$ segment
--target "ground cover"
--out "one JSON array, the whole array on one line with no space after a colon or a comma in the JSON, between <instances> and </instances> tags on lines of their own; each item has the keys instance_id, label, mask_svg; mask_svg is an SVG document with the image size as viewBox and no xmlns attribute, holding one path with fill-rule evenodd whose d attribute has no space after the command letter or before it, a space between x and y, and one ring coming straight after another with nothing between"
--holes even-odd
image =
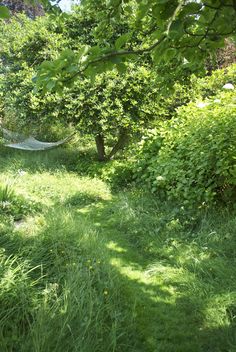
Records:
<instances>
[{"instance_id":1,"label":"ground cover","mask_svg":"<svg viewBox=\"0 0 236 352\"><path fill-rule=\"evenodd\" d=\"M80 157L69 149L31 154L0 149L0 184L14 191L15 197L5 194L0 211L1 222L0 227L0 347L0 351L85 352L125 351L140 352L234 352L236 348L236 210L231 208L197 209L188 212L181 204L164 202L142 190L132 189L111 190L111 186L94 175L86 176L85 163L92 163L92 158L86 159L80 149ZM17 216L13 214L18 203Z\"/></svg>"}]
</instances>

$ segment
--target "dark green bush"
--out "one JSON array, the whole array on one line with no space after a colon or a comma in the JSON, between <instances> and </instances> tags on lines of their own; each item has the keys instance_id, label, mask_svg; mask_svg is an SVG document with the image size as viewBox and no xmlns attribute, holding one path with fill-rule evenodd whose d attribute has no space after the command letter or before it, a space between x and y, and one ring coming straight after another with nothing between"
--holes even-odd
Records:
<instances>
[{"instance_id":1,"label":"dark green bush","mask_svg":"<svg viewBox=\"0 0 236 352\"><path fill-rule=\"evenodd\" d=\"M177 198L184 201L184 203L203 202L210 202L218 198L228 200L232 200L235 195L236 189L236 101L234 92L222 92L217 99L205 101L201 106L195 103L191 103L185 107L180 108L176 119L162 123L159 129L151 132L152 136L144 139L140 147L135 177L139 183L145 184L154 192L164 192L169 198Z\"/></svg>"}]
</instances>

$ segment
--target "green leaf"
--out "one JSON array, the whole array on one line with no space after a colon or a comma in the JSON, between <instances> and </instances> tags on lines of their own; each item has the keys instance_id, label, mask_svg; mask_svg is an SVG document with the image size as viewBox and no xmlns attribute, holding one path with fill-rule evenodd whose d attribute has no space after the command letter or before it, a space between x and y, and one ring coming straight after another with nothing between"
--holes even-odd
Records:
<instances>
[{"instance_id":1,"label":"green leaf","mask_svg":"<svg viewBox=\"0 0 236 352\"><path fill-rule=\"evenodd\" d=\"M132 32L127 32L129 33L126 33L120 36L115 42L115 46L116 50L120 50L126 43L131 37L132 36Z\"/></svg>"},{"instance_id":2,"label":"green leaf","mask_svg":"<svg viewBox=\"0 0 236 352\"><path fill-rule=\"evenodd\" d=\"M200 10L202 7L202 5L195 2L191 2L191 3L186 4L183 9L183 13L186 14L195 14L200 11Z\"/></svg>"},{"instance_id":3,"label":"green leaf","mask_svg":"<svg viewBox=\"0 0 236 352\"><path fill-rule=\"evenodd\" d=\"M165 53L165 55L164 55L167 60L171 60L172 59L176 56L177 56L177 50L173 48L168 48Z\"/></svg>"},{"instance_id":4,"label":"green leaf","mask_svg":"<svg viewBox=\"0 0 236 352\"><path fill-rule=\"evenodd\" d=\"M117 66L118 72L122 74L126 72L127 71L127 67L124 63L121 63L117 64Z\"/></svg>"},{"instance_id":5,"label":"green leaf","mask_svg":"<svg viewBox=\"0 0 236 352\"><path fill-rule=\"evenodd\" d=\"M10 18L10 13L9 9L5 6L0 5L0 18L6 19Z\"/></svg>"},{"instance_id":6,"label":"green leaf","mask_svg":"<svg viewBox=\"0 0 236 352\"><path fill-rule=\"evenodd\" d=\"M56 84L56 82L51 80L51 81L48 82L46 86L47 90L51 91L55 86Z\"/></svg>"}]
</instances>

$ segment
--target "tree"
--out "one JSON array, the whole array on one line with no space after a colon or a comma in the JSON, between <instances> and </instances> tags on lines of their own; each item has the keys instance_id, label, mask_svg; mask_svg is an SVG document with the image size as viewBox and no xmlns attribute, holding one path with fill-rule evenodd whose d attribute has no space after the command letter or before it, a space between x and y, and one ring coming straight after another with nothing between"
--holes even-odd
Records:
<instances>
[{"instance_id":1,"label":"tree","mask_svg":"<svg viewBox=\"0 0 236 352\"><path fill-rule=\"evenodd\" d=\"M87 79L81 79L76 82L73 88L65 92L61 106L66 106L66 110L64 114L68 116L68 121L78 128L82 132L94 136L97 148L98 160L102 161L111 159L117 152L125 147L132 136L140 132L154 121L158 114L158 85L152 70L147 65L136 68L131 64L125 74L121 76L116 70L110 72L97 75L94 81ZM108 153L107 149L109 140L110 150Z\"/></svg>"},{"instance_id":2,"label":"tree","mask_svg":"<svg viewBox=\"0 0 236 352\"><path fill-rule=\"evenodd\" d=\"M86 45L69 60L60 65L58 60L50 65L42 65L38 73L37 86L56 90L69 84L82 74L89 76L112 68L115 64L118 68L125 66L128 60L134 60L139 56L151 55L153 62L158 66L178 60L178 66L187 67L193 71L198 71L202 69L207 57L215 53L217 49L225 45L224 39L230 37L235 38L236 30L236 0L201 0L197 1L155 0L111 0L106 2L102 1L83 0L80 6L96 13L97 25L92 34L96 41L96 46ZM128 25L128 31L112 42L104 40L105 33L113 32L116 38L116 24L125 19ZM65 60L64 56L61 61Z\"/></svg>"},{"instance_id":3,"label":"tree","mask_svg":"<svg viewBox=\"0 0 236 352\"><path fill-rule=\"evenodd\" d=\"M60 122L65 126L72 125L82 133L92 135L96 142L99 160L106 160L111 158L121 149L125 147L130 137L141 132L145 126L150 125L158 116L159 107L158 98L160 94L160 85L155 72L148 61L140 63L136 68L131 62L123 75L119 75L116 69L96 75L93 81L82 76L74 85L58 94L46 93L42 96L41 91L34 95L32 78L38 65L44 61L44 65L50 65L52 60L57 56L64 46L70 47L64 53L66 60L73 60L74 53L71 48L79 50L85 44L94 44L94 38L88 35L97 23L92 15L79 10L61 23L48 17L40 17L33 21L21 15L3 24L0 30L0 37L3 48L0 55L1 66L0 75L1 90L5 113L9 122L14 120L14 125L18 124L22 129L37 126L38 132L43 126L54 125ZM125 24L120 24L119 31L126 30Z\"/></svg>"}]
</instances>

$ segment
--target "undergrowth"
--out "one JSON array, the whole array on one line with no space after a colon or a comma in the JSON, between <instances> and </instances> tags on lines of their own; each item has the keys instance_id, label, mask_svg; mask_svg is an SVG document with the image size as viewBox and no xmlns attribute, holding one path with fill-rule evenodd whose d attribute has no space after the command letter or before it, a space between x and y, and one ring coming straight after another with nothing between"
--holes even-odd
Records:
<instances>
[{"instance_id":1,"label":"undergrowth","mask_svg":"<svg viewBox=\"0 0 236 352\"><path fill-rule=\"evenodd\" d=\"M8 214L2 212L0 228L0 306L0 351L39 352L88 352L123 351L136 352L203 352L207 351L234 352L236 347L236 323L235 318L236 306L235 235L236 231L235 210L229 207L214 208L206 207L188 210L183 203L163 201L159 197L134 188L113 192L107 183L96 177L96 164L93 164L94 172L93 177L77 174L69 168L71 151L58 149L47 153L28 154L13 152L0 158L1 171L0 178L1 183L15 185L11 189L3 188L2 199L20 197L38 206L24 214L21 223L9 220ZM115 162L102 168L111 169ZM59 168L61 158L64 158L63 167Z\"/></svg>"}]
</instances>

